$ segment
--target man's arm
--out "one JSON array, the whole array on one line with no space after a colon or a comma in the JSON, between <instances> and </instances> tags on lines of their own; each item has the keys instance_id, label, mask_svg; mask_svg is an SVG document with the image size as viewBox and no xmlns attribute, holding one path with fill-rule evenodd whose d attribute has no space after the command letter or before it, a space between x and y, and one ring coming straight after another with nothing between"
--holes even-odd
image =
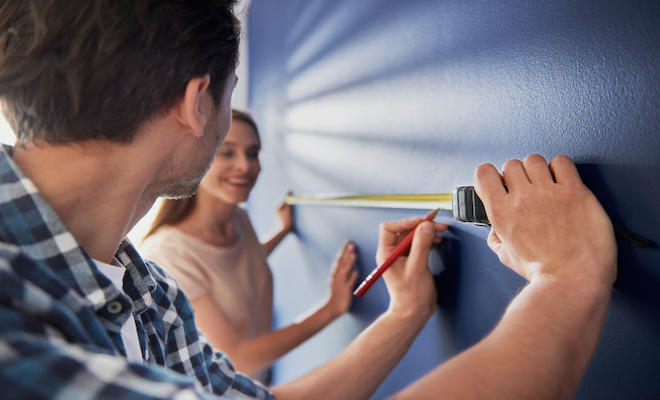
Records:
<instances>
[{"instance_id":1,"label":"man's arm","mask_svg":"<svg viewBox=\"0 0 660 400\"><path fill-rule=\"evenodd\" d=\"M403 356L435 309L436 299L435 289L428 267L428 254L432 243L441 240L434 232L447 229L444 224L423 222L416 231L409 257L402 257L383 274L391 298L389 309L364 331L338 356L329 362L292 382L271 388L276 398L289 400L317 398L327 400L334 399L343 400L348 399L357 400L370 398L381 383ZM382 224L381 227L377 259L379 263L387 257L402 238L420 222L418 218Z\"/></svg>"},{"instance_id":2,"label":"man's arm","mask_svg":"<svg viewBox=\"0 0 660 400\"><path fill-rule=\"evenodd\" d=\"M569 399L573 397L596 349L611 294L611 287L616 275L616 245L611 222L595 197L582 183L573 163L565 156L557 157L548 165L540 155L526 157L523 163L514 159L505 164L502 177L492 165L481 166L476 172L475 184L493 226L487 242L503 263L524 277L530 282L512 302L494 331L473 347L450 360L394 397L394 399L483 399Z\"/></svg>"}]
</instances>

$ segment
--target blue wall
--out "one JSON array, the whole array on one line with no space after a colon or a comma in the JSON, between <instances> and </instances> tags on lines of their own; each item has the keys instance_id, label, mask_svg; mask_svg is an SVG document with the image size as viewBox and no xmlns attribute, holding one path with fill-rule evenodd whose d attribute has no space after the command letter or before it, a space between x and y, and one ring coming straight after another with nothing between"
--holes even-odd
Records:
<instances>
[{"instance_id":1,"label":"blue wall","mask_svg":"<svg viewBox=\"0 0 660 400\"><path fill-rule=\"evenodd\" d=\"M539 152L549 160L557 154L567 154L578 164L585 183L595 192L616 224L653 240L655 248L642 250L619 238L619 275L600 344L576 399L660 399L660 168L660 2L652 1L493 1L297 0L279 1L253 0L249 14L250 100L263 134L262 175L250 202L250 213L260 234L275 225L274 209L289 188L298 193L448 193L456 186L472 184L475 167L488 161L499 167L507 160ZM447 268L437 279L440 292L438 310L399 366L373 398L386 397L487 334L524 281L502 265L484 243L489 229L455 222L446 211L437 220L451 224L452 237L437 251L447 253ZM275 275L277 324L286 324L325 295L327 275L335 252L346 238L359 246L358 267L364 277L373 267L379 222L424 214L419 211L297 206L297 236L290 236L270 259ZM276 364L276 382L288 381L333 357L387 306L388 296L381 281L347 315Z\"/></svg>"}]
</instances>

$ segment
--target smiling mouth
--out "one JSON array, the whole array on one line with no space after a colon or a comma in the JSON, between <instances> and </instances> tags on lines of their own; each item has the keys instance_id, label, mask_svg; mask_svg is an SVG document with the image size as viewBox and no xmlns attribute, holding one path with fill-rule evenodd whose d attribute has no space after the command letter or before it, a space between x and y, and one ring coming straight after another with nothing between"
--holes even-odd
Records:
<instances>
[{"instance_id":1,"label":"smiling mouth","mask_svg":"<svg viewBox=\"0 0 660 400\"><path fill-rule=\"evenodd\" d=\"M233 185L245 186L250 184L252 180L248 179L244 179L230 178L232 179L227 179L227 182Z\"/></svg>"}]
</instances>

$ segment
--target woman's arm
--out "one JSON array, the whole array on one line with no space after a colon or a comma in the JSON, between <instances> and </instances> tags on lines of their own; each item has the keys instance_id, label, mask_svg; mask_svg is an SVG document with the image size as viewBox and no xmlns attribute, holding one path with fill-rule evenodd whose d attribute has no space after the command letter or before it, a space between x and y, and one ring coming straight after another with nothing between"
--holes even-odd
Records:
<instances>
[{"instance_id":1,"label":"woman's arm","mask_svg":"<svg viewBox=\"0 0 660 400\"><path fill-rule=\"evenodd\" d=\"M281 223L280 227L270 234L266 240L262 244L267 256L277 247L286 236L289 233L293 231L294 222L292 208L290 204L282 203L278 209L278 214Z\"/></svg>"},{"instance_id":2,"label":"woman's arm","mask_svg":"<svg viewBox=\"0 0 660 400\"><path fill-rule=\"evenodd\" d=\"M275 361L311 337L349 309L352 301L352 291L355 285L358 274L352 269L355 259L355 246L351 243L346 243L342 248L333 266L331 277L331 288L330 295L327 300L297 319L294 323L284 328L264 334L251 340L243 341L239 336L224 312L209 295L198 298L191 302L195 311L197 325L208 337L214 348L223 352L228 356L238 371L249 374L253 373L270 365Z\"/></svg>"}]
</instances>

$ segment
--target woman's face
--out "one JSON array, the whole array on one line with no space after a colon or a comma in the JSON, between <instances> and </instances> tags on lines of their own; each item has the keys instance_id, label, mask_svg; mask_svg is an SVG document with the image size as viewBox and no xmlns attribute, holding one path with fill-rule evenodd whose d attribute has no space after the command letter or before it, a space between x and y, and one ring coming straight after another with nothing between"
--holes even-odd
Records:
<instances>
[{"instance_id":1,"label":"woman's face","mask_svg":"<svg viewBox=\"0 0 660 400\"><path fill-rule=\"evenodd\" d=\"M249 124L240 120L234 120L231 125L226 138L219 150L209 170L201 182L199 192L205 192L228 204L234 205L246 201L255 183L260 172L259 154L260 146L256 133Z\"/></svg>"}]
</instances>

